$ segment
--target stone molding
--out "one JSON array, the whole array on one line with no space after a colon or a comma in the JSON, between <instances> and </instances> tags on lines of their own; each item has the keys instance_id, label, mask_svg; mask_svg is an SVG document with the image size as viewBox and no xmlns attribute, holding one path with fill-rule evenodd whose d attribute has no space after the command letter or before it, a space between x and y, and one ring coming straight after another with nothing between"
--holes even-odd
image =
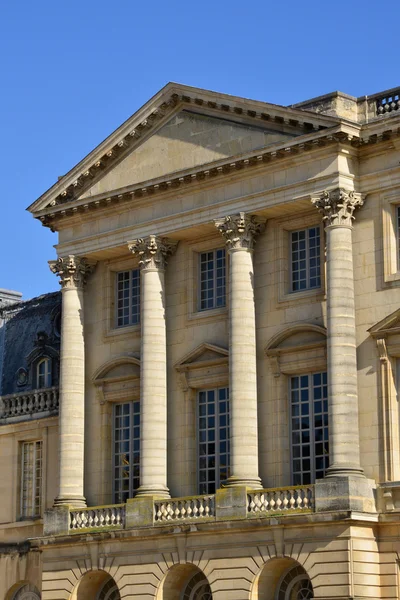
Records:
<instances>
[{"instance_id":1,"label":"stone molding","mask_svg":"<svg viewBox=\"0 0 400 600\"><path fill-rule=\"evenodd\" d=\"M364 203L364 197L360 194L356 192L347 190L343 188L336 188L336 189L323 191L320 196L312 198L311 202L323 216L325 227L332 226L352 227L352 221L356 218L353 214L356 208L360 208Z\"/></svg>"},{"instance_id":2,"label":"stone molding","mask_svg":"<svg viewBox=\"0 0 400 600\"><path fill-rule=\"evenodd\" d=\"M256 236L263 232L265 228L265 223L253 215L248 215L243 212L241 212L235 215L230 215L214 221L215 226L225 239L228 250L239 249L253 249Z\"/></svg>"},{"instance_id":3,"label":"stone molding","mask_svg":"<svg viewBox=\"0 0 400 600\"><path fill-rule=\"evenodd\" d=\"M138 263L141 270L149 269L164 270L167 264L167 257L172 255L175 252L178 242L166 238L162 238L155 235L150 235L145 238L139 238L128 243L128 247L132 254L137 255L139 259Z\"/></svg>"},{"instance_id":4,"label":"stone molding","mask_svg":"<svg viewBox=\"0 0 400 600\"><path fill-rule=\"evenodd\" d=\"M89 276L93 271L95 267L95 263L89 263L86 258L72 255L64 257L59 257L57 260L49 261L50 270L60 278L60 284L63 289L83 289Z\"/></svg>"}]
</instances>

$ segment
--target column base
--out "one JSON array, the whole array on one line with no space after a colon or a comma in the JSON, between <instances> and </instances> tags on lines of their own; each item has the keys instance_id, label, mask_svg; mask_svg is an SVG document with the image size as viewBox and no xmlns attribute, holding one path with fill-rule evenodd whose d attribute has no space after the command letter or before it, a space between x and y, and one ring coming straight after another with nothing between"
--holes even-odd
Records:
<instances>
[{"instance_id":1,"label":"column base","mask_svg":"<svg viewBox=\"0 0 400 600\"><path fill-rule=\"evenodd\" d=\"M70 495L72 496L59 496L55 498L53 505L54 508L61 506L67 506L79 509L80 508L86 508L87 506L86 500L84 496L76 496Z\"/></svg>"},{"instance_id":2,"label":"column base","mask_svg":"<svg viewBox=\"0 0 400 600\"><path fill-rule=\"evenodd\" d=\"M171 498L169 490L166 486L158 485L142 485L136 490L135 498L152 496L156 499L167 499Z\"/></svg>"},{"instance_id":3,"label":"column base","mask_svg":"<svg viewBox=\"0 0 400 600\"><path fill-rule=\"evenodd\" d=\"M340 477L365 477L363 469L359 465L348 463L344 464L334 464L329 467L326 471L325 478Z\"/></svg>"},{"instance_id":4,"label":"column base","mask_svg":"<svg viewBox=\"0 0 400 600\"><path fill-rule=\"evenodd\" d=\"M258 489L262 489L262 483L259 477L250 478L246 478L234 476L230 476L223 485L224 488L235 487L245 487L252 490Z\"/></svg>"}]
</instances>

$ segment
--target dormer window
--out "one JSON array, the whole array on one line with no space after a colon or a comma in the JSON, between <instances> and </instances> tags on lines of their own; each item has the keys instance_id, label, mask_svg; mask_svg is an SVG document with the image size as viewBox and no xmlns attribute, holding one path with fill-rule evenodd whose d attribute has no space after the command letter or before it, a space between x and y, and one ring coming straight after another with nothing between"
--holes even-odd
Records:
<instances>
[{"instance_id":1,"label":"dormer window","mask_svg":"<svg viewBox=\"0 0 400 600\"><path fill-rule=\"evenodd\" d=\"M51 360L48 358L42 358L37 364L36 370L37 378L37 388L41 389L42 388L46 388L51 387L52 383L52 369Z\"/></svg>"}]
</instances>

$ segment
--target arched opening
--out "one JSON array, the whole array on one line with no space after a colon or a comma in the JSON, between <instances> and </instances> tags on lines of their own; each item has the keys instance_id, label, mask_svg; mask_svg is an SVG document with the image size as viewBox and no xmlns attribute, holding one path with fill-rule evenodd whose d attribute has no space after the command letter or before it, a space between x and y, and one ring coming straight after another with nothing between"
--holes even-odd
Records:
<instances>
[{"instance_id":1,"label":"arched opening","mask_svg":"<svg viewBox=\"0 0 400 600\"><path fill-rule=\"evenodd\" d=\"M19 583L12 587L6 596L6 600L40 600L41 596L39 591L33 584L27 583Z\"/></svg>"},{"instance_id":2,"label":"arched opening","mask_svg":"<svg viewBox=\"0 0 400 600\"><path fill-rule=\"evenodd\" d=\"M120 593L117 585L113 578L107 573L101 570L97 570L87 572L78 583L73 592L70 600L121 600Z\"/></svg>"},{"instance_id":3,"label":"arched opening","mask_svg":"<svg viewBox=\"0 0 400 600\"><path fill-rule=\"evenodd\" d=\"M212 592L208 581L203 572L191 564L180 564L173 567L168 571L158 591L157 600L212 600Z\"/></svg>"},{"instance_id":4,"label":"arched opening","mask_svg":"<svg viewBox=\"0 0 400 600\"><path fill-rule=\"evenodd\" d=\"M251 600L311 600L314 598L313 589L310 579L302 566L298 564L295 560L287 558L270 559L264 566L254 582L252 591Z\"/></svg>"}]
</instances>

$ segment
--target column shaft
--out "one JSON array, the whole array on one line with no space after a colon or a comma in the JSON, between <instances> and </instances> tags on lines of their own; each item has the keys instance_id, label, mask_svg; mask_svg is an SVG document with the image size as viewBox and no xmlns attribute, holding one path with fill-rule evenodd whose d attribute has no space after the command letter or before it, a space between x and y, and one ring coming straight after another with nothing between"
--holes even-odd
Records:
<instances>
[{"instance_id":1,"label":"column shaft","mask_svg":"<svg viewBox=\"0 0 400 600\"><path fill-rule=\"evenodd\" d=\"M166 264L166 257L174 252L177 244L166 239L152 235L146 238L134 240L128 244L130 251L139 257L139 265L141 270L141 400L140 486L136 496L155 496L159 498L169 498L169 491L167 485L167 359L165 305L164 272Z\"/></svg>"},{"instance_id":2,"label":"column shaft","mask_svg":"<svg viewBox=\"0 0 400 600\"><path fill-rule=\"evenodd\" d=\"M141 467L140 472L141 484L137 495L153 495L169 497L167 485L167 400L166 347L166 330L164 300L164 270L154 269L142 269L141 274L142 294L141 361Z\"/></svg>"},{"instance_id":3,"label":"column shaft","mask_svg":"<svg viewBox=\"0 0 400 600\"><path fill-rule=\"evenodd\" d=\"M260 479L258 475L258 442L257 417L256 339L255 334L255 308L254 303L252 250L246 249L230 249L229 314L229 365L229 386L230 402L231 474L228 484L233 485L246 485L250 487L260 487Z\"/></svg>"},{"instance_id":4,"label":"column shaft","mask_svg":"<svg viewBox=\"0 0 400 600\"><path fill-rule=\"evenodd\" d=\"M353 259L352 252L352 224L354 210L364 204L360 194L340 188L329 191L323 192L321 196L313 199L313 203L323 215L326 227L327 247L327 288L328 374L329 438L330 465L327 471L326 477L349 476L359 476L363 474L360 463L356 342Z\"/></svg>"},{"instance_id":5,"label":"column shaft","mask_svg":"<svg viewBox=\"0 0 400 600\"><path fill-rule=\"evenodd\" d=\"M352 228L333 225L326 228L327 240L327 314L328 336L328 376L330 463L327 475L361 472L359 440L357 371L353 265L352 248Z\"/></svg>"},{"instance_id":6,"label":"column shaft","mask_svg":"<svg viewBox=\"0 0 400 600\"><path fill-rule=\"evenodd\" d=\"M51 270L60 277L62 288L61 352L60 357L60 406L59 429L59 493L53 505L71 505L77 508L86 506L84 494L84 450L85 372L84 317L84 295L83 290L87 277L95 266L88 264L85 259L74 256L68 256L49 263Z\"/></svg>"},{"instance_id":7,"label":"column shaft","mask_svg":"<svg viewBox=\"0 0 400 600\"><path fill-rule=\"evenodd\" d=\"M231 463L230 468L231 474L227 482L227 486L246 486L254 489L261 488L261 481L258 475L258 448L256 350L254 293L253 286L253 247L255 238L264 228L264 224L257 222L254 217L239 213L214 222L217 228L226 240L230 259L229 292L229 374Z\"/></svg>"},{"instance_id":8,"label":"column shaft","mask_svg":"<svg viewBox=\"0 0 400 600\"><path fill-rule=\"evenodd\" d=\"M83 290L75 288L64 288L62 292L61 350L60 361L60 408L59 431L59 459L60 467L59 494L54 504L71 504L75 506L86 505L84 494L84 399L85 395L84 366L83 307Z\"/></svg>"}]
</instances>

